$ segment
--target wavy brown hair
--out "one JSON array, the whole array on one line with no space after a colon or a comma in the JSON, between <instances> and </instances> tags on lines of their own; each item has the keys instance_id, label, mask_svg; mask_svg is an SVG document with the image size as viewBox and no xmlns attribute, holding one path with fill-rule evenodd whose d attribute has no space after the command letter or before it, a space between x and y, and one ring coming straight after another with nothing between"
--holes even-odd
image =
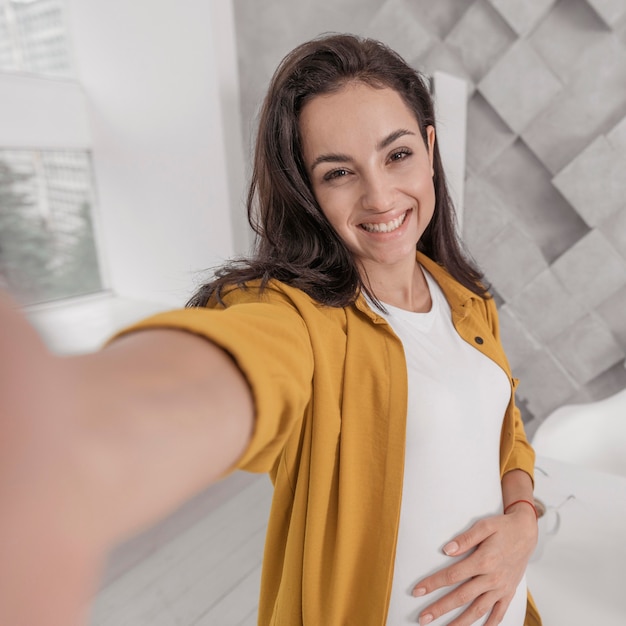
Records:
<instances>
[{"instance_id":1,"label":"wavy brown hair","mask_svg":"<svg viewBox=\"0 0 626 626\"><path fill-rule=\"evenodd\" d=\"M346 306L353 302L362 289L376 301L363 282L354 259L321 210L313 194L303 160L299 118L303 106L314 97L336 91L349 82L359 81L375 88L390 88L396 91L416 117L426 144L428 125L435 126L434 107L426 80L396 53L379 41L345 34L321 36L298 46L282 60L272 79L260 113L252 176L247 199L248 219L257 236L255 253L251 258L234 260L219 268L211 281L202 286L190 300L187 306L204 306L211 297L221 299L222 290L229 285L244 287L248 281L260 279L262 289L270 279L276 279L302 290L320 303L331 306ZM481 296L487 296L480 272L465 259L456 235L455 212L448 192L438 146L434 145L434 181L436 200L433 218L420 239L417 248L442 265L462 284Z\"/></svg>"}]
</instances>

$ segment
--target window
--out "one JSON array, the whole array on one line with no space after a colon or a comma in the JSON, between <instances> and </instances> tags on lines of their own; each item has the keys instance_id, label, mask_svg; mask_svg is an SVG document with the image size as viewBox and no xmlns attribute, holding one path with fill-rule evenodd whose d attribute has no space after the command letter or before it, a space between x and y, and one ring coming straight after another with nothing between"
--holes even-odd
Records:
<instances>
[{"instance_id":1,"label":"window","mask_svg":"<svg viewBox=\"0 0 626 626\"><path fill-rule=\"evenodd\" d=\"M0 122L0 222L0 285L15 294L23 304L33 304L93 293L103 289L93 225L95 198L89 144L84 140L84 149L66 149L66 145L76 145L78 117L67 113L65 119L55 116L55 111L67 110L66 91L78 103L77 84L71 80L72 72L64 19L64 0L0 0L0 78L13 95L26 86L23 98L17 105L5 107L6 115ZM33 132L32 114L39 116L37 130ZM21 83L12 83L16 78L19 73ZM11 131L2 133L2 124Z\"/></svg>"},{"instance_id":2,"label":"window","mask_svg":"<svg viewBox=\"0 0 626 626\"><path fill-rule=\"evenodd\" d=\"M58 77L70 77L72 73L64 20L64 0L0 0L0 70L32 73Z\"/></svg>"},{"instance_id":3,"label":"window","mask_svg":"<svg viewBox=\"0 0 626 626\"><path fill-rule=\"evenodd\" d=\"M52 151L0 150L0 280L6 288L17 294L23 304L29 304L96 292L102 289L91 218L93 201L90 157L86 152Z\"/></svg>"}]
</instances>

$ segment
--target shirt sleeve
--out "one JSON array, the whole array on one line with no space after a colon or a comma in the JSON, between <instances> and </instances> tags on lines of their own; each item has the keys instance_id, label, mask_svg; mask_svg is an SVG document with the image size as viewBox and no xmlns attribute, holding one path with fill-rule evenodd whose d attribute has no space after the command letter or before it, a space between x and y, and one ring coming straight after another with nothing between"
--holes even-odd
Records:
<instances>
[{"instance_id":1,"label":"shirt sleeve","mask_svg":"<svg viewBox=\"0 0 626 626\"><path fill-rule=\"evenodd\" d=\"M248 446L233 468L257 472L270 471L292 432L301 422L311 396L313 369L313 355L307 327L296 308L289 303L289 297L274 293L271 299L239 302L222 308L190 308L157 314L123 330L112 339L130 333L148 329L165 328L182 330L200 336L217 345L229 354L244 375L252 391L255 409L255 419L253 435Z\"/></svg>"}]
</instances>

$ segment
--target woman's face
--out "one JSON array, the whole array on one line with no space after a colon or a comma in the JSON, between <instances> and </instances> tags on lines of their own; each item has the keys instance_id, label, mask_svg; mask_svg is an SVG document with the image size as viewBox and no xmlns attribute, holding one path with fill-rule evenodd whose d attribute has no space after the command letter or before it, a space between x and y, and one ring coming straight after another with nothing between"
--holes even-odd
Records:
<instances>
[{"instance_id":1,"label":"woman's face","mask_svg":"<svg viewBox=\"0 0 626 626\"><path fill-rule=\"evenodd\" d=\"M435 201L433 178L434 127L428 126L426 146L416 118L397 92L389 88L374 88L362 83L350 83L337 92L316 96L303 107L300 119L300 128L304 160L315 197L322 211L355 258L368 272L386 268L414 267L416 245L433 216Z\"/></svg>"}]
</instances>

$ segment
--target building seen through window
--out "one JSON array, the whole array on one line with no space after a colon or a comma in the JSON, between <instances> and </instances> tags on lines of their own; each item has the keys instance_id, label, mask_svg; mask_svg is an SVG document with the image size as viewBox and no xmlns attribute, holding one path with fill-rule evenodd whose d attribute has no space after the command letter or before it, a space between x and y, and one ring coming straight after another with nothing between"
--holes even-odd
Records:
<instances>
[{"instance_id":1,"label":"building seen through window","mask_svg":"<svg viewBox=\"0 0 626 626\"><path fill-rule=\"evenodd\" d=\"M72 73L71 61L66 34L64 16L64 0L0 0L0 71L11 71L38 74L57 77L70 77Z\"/></svg>"},{"instance_id":2,"label":"building seen through window","mask_svg":"<svg viewBox=\"0 0 626 626\"><path fill-rule=\"evenodd\" d=\"M102 287L93 231L92 216L93 201L91 169L89 154L82 152L17 151L0 150L0 281L25 304L54 300L100 291Z\"/></svg>"},{"instance_id":3,"label":"building seen through window","mask_svg":"<svg viewBox=\"0 0 626 626\"><path fill-rule=\"evenodd\" d=\"M22 149L16 145L0 146L0 286L7 288L24 304L39 303L97 292L103 289L97 254L93 225L94 201L95 195L90 152L59 149ZM71 57L66 29L64 0L0 0L0 77L21 74L28 80L73 79ZM14 129L27 123L14 113L11 119L3 121ZM49 103L43 100L28 105L41 108L43 117Z\"/></svg>"}]
</instances>

